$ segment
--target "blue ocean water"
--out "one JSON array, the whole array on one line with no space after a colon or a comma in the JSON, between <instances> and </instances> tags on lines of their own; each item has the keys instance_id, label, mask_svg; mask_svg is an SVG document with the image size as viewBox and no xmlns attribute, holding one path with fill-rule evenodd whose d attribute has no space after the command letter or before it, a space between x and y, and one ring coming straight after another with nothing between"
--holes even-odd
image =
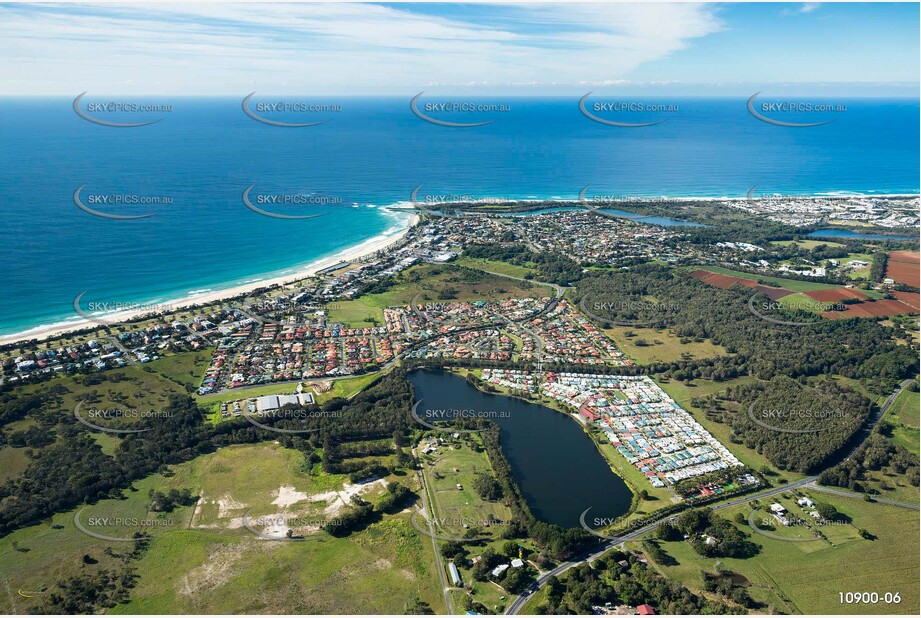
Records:
<instances>
[{"instance_id":1,"label":"blue ocean water","mask_svg":"<svg viewBox=\"0 0 921 618\"><path fill-rule=\"evenodd\" d=\"M507 99L510 112L438 116L453 121L491 120L494 124L470 128L437 127L412 115L408 99L338 98L342 112L310 115L330 122L318 126L292 129L264 125L243 115L238 98L141 99L142 103L170 103L171 113L93 114L110 121L125 122L160 118L157 124L135 128L104 128L77 117L68 98L0 98L0 264L0 335L74 318L73 298L83 291L97 300L146 302L182 298L192 291L218 289L283 272L400 227L408 216L381 207L407 201L413 188L421 184L420 196L445 194L526 199L575 197L588 184L588 195L637 196L742 196L756 184L759 194L890 193L918 193L918 100L856 99L828 125L805 129L782 128L756 120L747 112L744 99L680 99L680 113L664 114L668 121L648 128L616 128L589 121L578 110L577 99ZM317 212L324 216L306 220L281 220L260 215L244 207L240 194L253 184L255 194L303 194L339 199L340 203L296 207L261 204L260 208L281 213ZM136 221L97 218L76 208L72 194L83 184L82 197L113 193L171 198L172 203L151 205L92 205L93 209L116 214L156 214ZM294 122L304 118L281 114L273 118Z\"/></svg>"}]
</instances>

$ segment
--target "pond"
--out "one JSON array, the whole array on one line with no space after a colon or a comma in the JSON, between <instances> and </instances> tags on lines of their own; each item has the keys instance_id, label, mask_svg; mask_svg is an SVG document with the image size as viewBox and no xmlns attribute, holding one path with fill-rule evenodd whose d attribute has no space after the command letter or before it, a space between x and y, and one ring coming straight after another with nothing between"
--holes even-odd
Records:
<instances>
[{"instance_id":1,"label":"pond","mask_svg":"<svg viewBox=\"0 0 921 618\"><path fill-rule=\"evenodd\" d=\"M423 409L440 410L457 409L505 413L492 418L500 426L502 451L512 467L514 479L536 518L568 528L579 526L579 517L585 509L592 507L589 517L618 517L628 512L632 498L631 490L610 468L606 460L576 420L549 408L507 396L484 393L456 374L421 371L415 371L408 376L415 388L416 401L425 400L418 408L419 417L425 418Z\"/></svg>"}]
</instances>

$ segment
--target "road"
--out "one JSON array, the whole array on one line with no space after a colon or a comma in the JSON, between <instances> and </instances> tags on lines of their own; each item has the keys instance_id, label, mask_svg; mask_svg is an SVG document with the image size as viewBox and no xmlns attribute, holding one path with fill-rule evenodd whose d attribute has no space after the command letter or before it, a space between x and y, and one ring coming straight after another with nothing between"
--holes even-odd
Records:
<instances>
[{"instance_id":1,"label":"road","mask_svg":"<svg viewBox=\"0 0 921 618\"><path fill-rule=\"evenodd\" d=\"M452 606L450 591L446 576L446 571L442 556L439 550L434 529L432 522L435 519L434 508L430 507L428 495L428 488L425 482L424 474L420 463L417 472L419 480L422 498L422 505L424 510L432 515L426 519L431 533L430 539L435 558L444 597L445 604L448 616L454 614ZM412 449L413 458L419 462L415 449Z\"/></svg>"},{"instance_id":2,"label":"road","mask_svg":"<svg viewBox=\"0 0 921 618\"><path fill-rule=\"evenodd\" d=\"M629 541L635 540L652 531L664 520L674 518L675 514L661 517L647 525L620 537L614 538L600 549L571 561L565 562L538 577L535 592L545 585L550 576L556 576L577 565L587 562L591 563L615 547ZM792 489L808 486L812 489L843 496L862 498L862 494L857 494L834 488L815 485L818 475L811 476L752 494L748 494L711 507L714 510L722 510L743 504L751 501L769 497ZM897 397L913 380L905 380L886 400L870 420L863 431L864 435L844 457L828 467L832 467L850 458L870 435ZM527 593L518 597L509 606L505 614L516 614L524 605L532 593ZM918 505L876 498L876 502L918 510Z\"/></svg>"}]
</instances>

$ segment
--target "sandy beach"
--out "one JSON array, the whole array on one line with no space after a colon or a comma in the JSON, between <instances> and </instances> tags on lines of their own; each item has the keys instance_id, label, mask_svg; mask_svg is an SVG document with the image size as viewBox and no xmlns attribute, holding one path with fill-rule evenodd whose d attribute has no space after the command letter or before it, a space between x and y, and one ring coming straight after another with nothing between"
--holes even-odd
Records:
<instances>
[{"instance_id":1,"label":"sandy beach","mask_svg":"<svg viewBox=\"0 0 921 618\"><path fill-rule=\"evenodd\" d=\"M407 226L400 231L392 234L379 236L345 249L333 255L319 259L306 265L295 272L275 277L259 280L236 286L157 303L164 310L155 312L149 304L142 309L111 313L107 313L103 316L107 323L112 324L151 314L170 313L190 306L210 304L264 287L288 284L314 276L317 272L342 261L356 261L386 248L400 241L419 220L419 216L413 214ZM100 326L98 322L82 319L44 326L8 335L0 336L0 346L28 340L42 340L89 327Z\"/></svg>"}]
</instances>

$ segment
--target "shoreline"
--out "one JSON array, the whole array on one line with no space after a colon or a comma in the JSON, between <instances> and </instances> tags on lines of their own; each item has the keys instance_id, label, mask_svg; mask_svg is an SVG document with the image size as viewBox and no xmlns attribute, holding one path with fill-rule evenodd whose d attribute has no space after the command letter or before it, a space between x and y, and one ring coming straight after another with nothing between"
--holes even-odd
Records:
<instances>
[{"instance_id":1,"label":"shoreline","mask_svg":"<svg viewBox=\"0 0 921 618\"><path fill-rule=\"evenodd\" d=\"M285 268L292 272L196 294L194 289L181 298L148 303L143 308L99 315L114 326L118 323L144 316L152 317L171 313L197 305L207 305L261 288L292 283L314 276L319 271L340 261L355 261L386 248L402 239L420 220L420 209L411 201L399 201L384 207L395 212L412 213L408 223L400 232L375 237L344 249L330 256L318 258L304 265ZM850 198L915 199L921 197L913 193L879 194L841 191L815 194L788 195L784 194L766 195L750 198L743 196L622 196L618 199L602 200L612 207L668 201L679 203L701 201L718 203L750 199L756 201L775 199L846 199ZM33 340L41 341L92 327L102 328L101 323L88 319L73 319L31 328L0 336L0 347ZM552 208L556 205L561 208L583 206L601 201L590 197L584 200L559 196L544 198L491 198L458 203L477 205L490 204L517 204ZM533 210L528 208L518 211L476 211L477 214L506 215L526 215ZM436 211L447 204L428 204L431 209Z\"/></svg>"},{"instance_id":2,"label":"shoreline","mask_svg":"<svg viewBox=\"0 0 921 618\"><path fill-rule=\"evenodd\" d=\"M419 214L413 214L404 228L397 232L387 235L380 235L343 249L331 255L318 258L304 265L290 267L294 272L249 282L178 299L159 302L154 305L163 309L151 309L151 303L143 308L100 315L113 326L138 317L147 316L165 315L197 305L207 305L261 288L289 284L315 276L317 272L342 261L353 262L385 249L402 240L420 220ZM8 345L34 340L41 341L91 327L104 328L98 323L87 318L45 325L7 335L0 335L0 345Z\"/></svg>"}]
</instances>

